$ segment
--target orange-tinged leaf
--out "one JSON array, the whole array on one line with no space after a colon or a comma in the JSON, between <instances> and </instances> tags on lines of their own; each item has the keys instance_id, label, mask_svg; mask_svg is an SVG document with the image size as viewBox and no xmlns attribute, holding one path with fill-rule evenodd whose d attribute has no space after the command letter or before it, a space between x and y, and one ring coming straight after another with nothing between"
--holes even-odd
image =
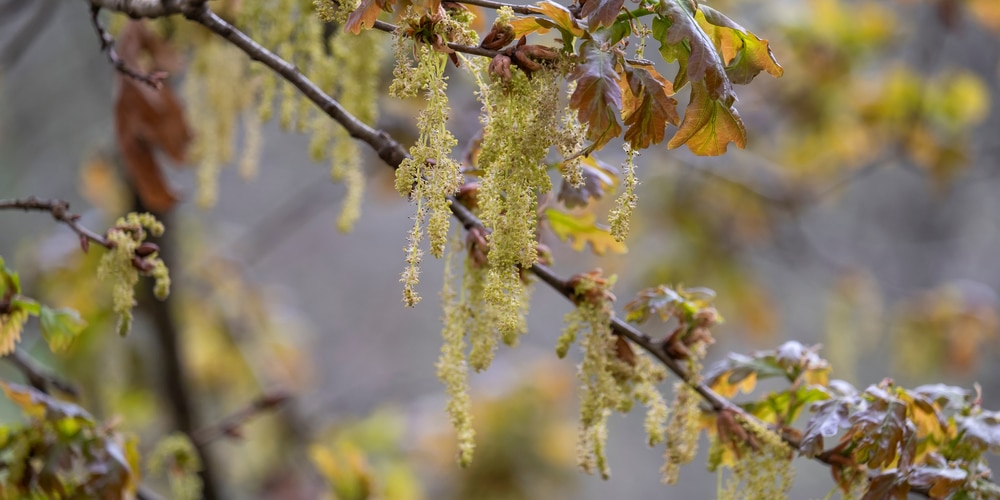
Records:
<instances>
[{"instance_id":1,"label":"orange-tinged leaf","mask_svg":"<svg viewBox=\"0 0 1000 500\"><path fill-rule=\"evenodd\" d=\"M782 77L783 69L776 61L767 41L761 39L719 12L709 7L702 5L695 16L699 24L713 42L723 61L727 75L734 84L747 84L763 70L775 77Z\"/></svg>"},{"instance_id":2,"label":"orange-tinged leaf","mask_svg":"<svg viewBox=\"0 0 1000 500\"><path fill-rule=\"evenodd\" d=\"M628 126L624 138L635 149L642 149L661 142L664 138L667 123L677 125L680 120L676 107L678 102L671 97L674 93L672 84L658 73L650 61L628 61L624 68L625 83L621 85L623 92L622 107L624 124Z\"/></svg>"},{"instance_id":3,"label":"orange-tinged leaf","mask_svg":"<svg viewBox=\"0 0 1000 500\"><path fill-rule=\"evenodd\" d=\"M586 213L578 216L562 212L556 209L550 208L545 210L545 215L553 232L563 241L570 240L571 247L577 251L582 251L589 243L593 252L598 255L603 255L608 252L619 253L627 253L626 245L615 240L607 228L596 224L594 214Z\"/></svg>"},{"instance_id":4,"label":"orange-tinged leaf","mask_svg":"<svg viewBox=\"0 0 1000 500\"><path fill-rule=\"evenodd\" d=\"M577 82L577 86L569 101L570 107L577 110L579 120L587 125L587 139L593 141L592 151L598 149L621 133L622 127L618 119L622 103L622 93L617 76L616 68L619 56L615 53L604 51L591 39L581 44L580 53L583 57L583 61L579 62L569 78Z\"/></svg>"},{"instance_id":5,"label":"orange-tinged leaf","mask_svg":"<svg viewBox=\"0 0 1000 500\"><path fill-rule=\"evenodd\" d=\"M546 33L554 26L545 19L534 17L526 17L513 20L510 24L514 31L515 38L519 38L523 36L535 32Z\"/></svg>"},{"instance_id":6,"label":"orange-tinged leaf","mask_svg":"<svg viewBox=\"0 0 1000 500\"><path fill-rule=\"evenodd\" d=\"M536 4L537 9L549 18L559 27L571 34L577 37L582 37L585 32L567 8L559 4L546 0Z\"/></svg>"},{"instance_id":7,"label":"orange-tinged leaf","mask_svg":"<svg viewBox=\"0 0 1000 500\"><path fill-rule=\"evenodd\" d=\"M710 96L710 92L703 82L692 83L691 99L680 127L668 144L668 148L673 149L685 144L695 155L708 156L717 156L725 153L730 142L735 143L741 150L746 144L746 130L736 109L725 103Z\"/></svg>"},{"instance_id":8,"label":"orange-tinged leaf","mask_svg":"<svg viewBox=\"0 0 1000 500\"><path fill-rule=\"evenodd\" d=\"M360 33L362 29L371 29L382 10L391 11L391 0L362 0L359 6L348 17L343 29L356 35Z\"/></svg>"},{"instance_id":9,"label":"orange-tinged leaf","mask_svg":"<svg viewBox=\"0 0 1000 500\"><path fill-rule=\"evenodd\" d=\"M678 60L680 67L674 83L677 89L688 79L693 83L703 82L711 97L729 104L735 102L736 96L725 70L725 66L712 41L695 18L697 11L690 10L690 5L681 5L684 0L669 0L661 3L658 13L652 24L653 36L661 43L660 52L667 61Z\"/></svg>"}]
</instances>

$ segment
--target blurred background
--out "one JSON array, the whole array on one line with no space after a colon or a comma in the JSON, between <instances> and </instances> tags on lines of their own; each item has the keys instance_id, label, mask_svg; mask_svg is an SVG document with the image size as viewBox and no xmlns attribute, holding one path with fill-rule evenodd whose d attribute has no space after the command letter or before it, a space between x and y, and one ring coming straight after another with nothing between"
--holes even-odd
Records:
<instances>
[{"instance_id":1,"label":"blurred background","mask_svg":"<svg viewBox=\"0 0 1000 500\"><path fill-rule=\"evenodd\" d=\"M612 417L608 451L613 475L607 482L575 471L576 399L574 360L557 360L552 351L570 303L543 286L536 289L522 346L501 350L493 368L472 378L478 447L473 468L461 471L454 462L455 445L434 367L440 346L441 261L425 259L419 288L425 300L412 310L401 306L399 276L412 207L392 189L392 171L363 148L367 190L359 224L347 235L335 229L344 187L330 181L327 165L309 160L308 137L264 123L258 176L247 182L233 169L221 170L217 205L206 210L195 206L197 173L162 157L166 176L181 200L166 217L168 232L161 244L175 284L165 304L141 298L135 326L127 338L116 337L108 287L94 277L99 252L81 253L74 234L42 213L0 212L0 254L20 275L27 294L53 305L77 308L90 325L69 351L53 355L30 323L19 348L82 388L81 406L137 435L143 451L173 429L197 430L239 410L261 394L290 393L291 402L246 424L239 439L222 438L206 446L217 491L227 498L317 498L377 492L379 498L715 498L716 478L700 458L684 468L680 486L659 484L662 450L646 448L641 413ZM836 377L863 387L889 377L907 386L941 382L969 387L980 381L986 408L1000 408L998 313L1000 273L1000 117L996 104L1000 83L1000 3L995 0L729 0L710 3L769 42L785 73L779 80L763 75L737 92L750 143L714 159L654 146L638 158L640 207L624 255L576 253L549 233L540 237L554 249L555 268L565 276L597 267L619 276L615 291L622 303L643 288L663 283L712 288L725 323L716 329L709 362L734 352L773 348L788 339L821 345ZM135 205L114 140L115 74L101 50L85 2L0 0L0 198L34 197L67 199L89 228L105 228ZM476 132L478 108L467 73L451 72L452 128L462 150ZM379 124L408 142L415 139L414 115L423 104L382 97ZM792 498L821 498L834 486L827 469L800 459ZM620 144L611 143L598 156L610 165L622 162ZM385 58L381 88L391 79L391 57ZM3 406L4 421L20 419L17 408ZM2 365L3 379L18 380L18 371Z\"/></svg>"}]
</instances>

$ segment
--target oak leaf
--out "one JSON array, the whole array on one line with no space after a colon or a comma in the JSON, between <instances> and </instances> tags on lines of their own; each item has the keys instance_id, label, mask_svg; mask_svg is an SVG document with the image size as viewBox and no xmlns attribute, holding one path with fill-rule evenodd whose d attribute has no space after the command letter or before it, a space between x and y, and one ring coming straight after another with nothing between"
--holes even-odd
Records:
<instances>
[{"instance_id":1,"label":"oak leaf","mask_svg":"<svg viewBox=\"0 0 1000 500\"><path fill-rule=\"evenodd\" d=\"M625 80L621 86L623 93L622 103L623 121L627 128L624 138L635 149L643 149L661 142L664 138L667 123L678 125L680 120L676 107L678 102L671 97L674 93L672 84L658 73L650 61L627 61L623 75Z\"/></svg>"},{"instance_id":2,"label":"oak leaf","mask_svg":"<svg viewBox=\"0 0 1000 500\"><path fill-rule=\"evenodd\" d=\"M545 210L545 215L553 232L563 241L570 240L571 247L576 251L582 251L588 243L595 255L603 255L609 252L618 253L627 253L626 245L616 240L607 228L599 225L595 221L595 216L590 213L585 213L578 216L550 208Z\"/></svg>"},{"instance_id":3,"label":"oak leaf","mask_svg":"<svg viewBox=\"0 0 1000 500\"><path fill-rule=\"evenodd\" d=\"M620 56L616 53L602 50L595 41L589 40L582 43L580 49L583 60L578 63L570 76L570 80L578 82L569 102L570 107L577 110L580 122L587 124L587 139L593 141L593 145L588 149L592 151L600 148L621 133L622 127L619 120L622 104L622 91L619 85L616 69Z\"/></svg>"}]
</instances>

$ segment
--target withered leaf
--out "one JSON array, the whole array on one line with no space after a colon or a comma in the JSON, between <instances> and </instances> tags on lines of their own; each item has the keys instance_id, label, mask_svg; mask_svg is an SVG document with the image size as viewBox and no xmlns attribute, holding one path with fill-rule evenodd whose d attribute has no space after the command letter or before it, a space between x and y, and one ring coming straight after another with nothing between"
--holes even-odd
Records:
<instances>
[{"instance_id":1,"label":"withered leaf","mask_svg":"<svg viewBox=\"0 0 1000 500\"><path fill-rule=\"evenodd\" d=\"M356 35L363 30L371 29L381 11L391 12L393 0L362 0L359 6L348 17L343 29ZM430 12L437 12L436 8Z\"/></svg>"},{"instance_id":2,"label":"withered leaf","mask_svg":"<svg viewBox=\"0 0 1000 500\"><path fill-rule=\"evenodd\" d=\"M169 158L178 163L184 163L186 156L186 149L192 138L182 107L171 89L167 86L155 89L119 73L116 77L118 91L115 101L115 133L126 170L143 204L152 211L161 213L170 209L177 199L164 178L155 154L156 149L162 150ZM138 67L145 53L155 69L164 69L174 64L173 53L169 46L146 29L142 21L130 21L119 38L119 55L129 66Z\"/></svg>"},{"instance_id":3,"label":"withered leaf","mask_svg":"<svg viewBox=\"0 0 1000 500\"><path fill-rule=\"evenodd\" d=\"M598 149L621 133L622 127L619 118L622 102L622 92L618 81L616 69L620 56L612 52L604 51L592 39L581 44L580 50L583 60L579 62L569 78L577 82L577 86L570 99L569 106L577 110L579 120L587 125L587 139L593 141L592 151Z\"/></svg>"},{"instance_id":4,"label":"withered leaf","mask_svg":"<svg viewBox=\"0 0 1000 500\"><path fill-rule=\"evenodd\" d=\"M635 149L643 149L661 142L664 138L667 123L678 125L680 120L676 107L678 102L671 97L674 93L671 83L658 73L650 61L627 61L624 70L625 83L621 85L623 92L623 121L627 128L624 138Z\"/></svg>"}]
</instances>

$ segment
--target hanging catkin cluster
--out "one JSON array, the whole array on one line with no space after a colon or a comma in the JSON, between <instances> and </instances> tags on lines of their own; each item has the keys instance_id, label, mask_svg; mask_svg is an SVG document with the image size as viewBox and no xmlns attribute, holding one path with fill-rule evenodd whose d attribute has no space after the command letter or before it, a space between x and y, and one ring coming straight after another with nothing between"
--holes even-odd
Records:
<instances>
[{"instance_id":1,"label":"hanging catkin cluster","mask_svg":"<svg viewBox=\"0 0 1000 500\"><path fill-rule=\"evenodd\" d=\"M479 98L483 104L481 119L483 126L482 152L478 158L478 168L483 174L477 198L484 224L493 230L489 235L488 269L485 285L486 301L500 312L500 334L506 338L516 335L523 321L521 312L524 289L521 272L537 262L536 237L538 195L551 189L545 158L560 129L558 100L550 98L558 94L560 78L556 71L536 71L530 80L521 70L514 70L509 81L495 80L487 85L485 78L480 78Z\"/></svg>"},{"instance_id":2,"label":"hanging catkin cluster","mask_svg":"<svg viewBox=\"0 0 1000 500\"><path fill-rule=\"evenodd\" d=\"M610 292L610 283L594 273L576 277L574 293L577 298L577 307L566 316L565 322L567 326L557 342L557 354L561 357L565 356L570 345L579 337L584 359L577 368L580 381L580 425L578 439L578 465L589 474L597 470L605 479L611 475L606 458L607 421L612 412L628 413L637 400L648 408L645 425L650 446L662 442L668 413L666 404L656 385L667 377L665 370L647 357L633 351L627 341L612 334L610 324L613 313L611 305L614 297Z\"/></svg>"}]
</instances>

